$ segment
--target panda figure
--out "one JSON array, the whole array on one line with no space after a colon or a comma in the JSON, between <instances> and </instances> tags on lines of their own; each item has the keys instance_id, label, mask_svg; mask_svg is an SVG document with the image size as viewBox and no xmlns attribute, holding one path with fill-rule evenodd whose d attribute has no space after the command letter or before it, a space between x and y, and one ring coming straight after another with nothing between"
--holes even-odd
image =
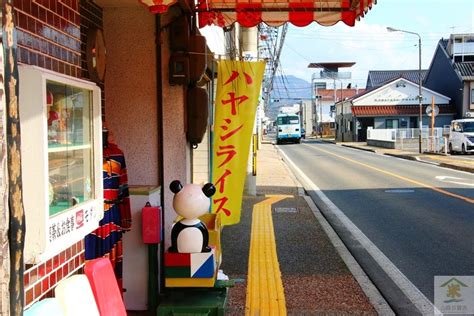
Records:
<instances>
[{"instance_id":1,"label":"panda figure","mask_svg":"<svg viewBox=\"0 0 474 316\"><path fill-rule=\"evenodd\" d=\"M211 183L207 183L202 187L195 184L188 184L182 185L179 180L174 180L170 185L170 190L175 194L173 200L173 207L178 215L183 218L173 225L171 233L171 246L168 252L187 253L211 252L211 248L208 246L209 234L206 226L199 218L199 216L206 214L210 206L210 197L215 194L216 190L215 186Z\"/></svg>"}]
</instances>

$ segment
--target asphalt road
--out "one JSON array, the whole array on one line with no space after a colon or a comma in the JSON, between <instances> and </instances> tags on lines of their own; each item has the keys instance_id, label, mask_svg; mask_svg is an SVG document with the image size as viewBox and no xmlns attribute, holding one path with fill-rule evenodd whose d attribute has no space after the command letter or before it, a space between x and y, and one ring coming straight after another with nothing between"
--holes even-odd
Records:
<instances>
[{"instance_id":1,"label":"asphalt road","mask_svg":"<svg viewBox=\"0 0 474 316\"><path fill-rule=\"evenodd\" d=\"M280 145L279 149L285 153L295 164L389 259L429 300L433 302L434 290L434 275L474 275L474 175L418 162L399 159L312 140L299 144Z\"/></svg>"}]
</instances>

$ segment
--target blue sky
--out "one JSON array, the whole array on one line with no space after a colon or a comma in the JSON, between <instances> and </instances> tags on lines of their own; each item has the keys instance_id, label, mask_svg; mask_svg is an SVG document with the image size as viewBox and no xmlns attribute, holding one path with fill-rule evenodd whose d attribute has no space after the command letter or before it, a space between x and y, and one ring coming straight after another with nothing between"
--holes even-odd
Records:
<instances>
[{"instance_id":1,"label":"blue sky","mask_svg":"<svg viewBox=\"0 0 474 316\"><path fill-rule=\"evenodd\" d=\"M368 70L418 69L418 36L396 32L390 32L386 31L387 26L419 33L422 39L422 69L428 69L437 44L441 38L448 38L451 33L474 33L474 0L379 0L362 20L356 22L356 27L349 27L342 23L329 27L324 27L314 23L301 29L290 24L280 59L281 66L279 74L296 76L309 82L312 74L316 70L307 68L309 62L352 61L357 63L352 68L340 71L352 71L352 84L361 88L365 86Z\"/></svg>"}]
</instances>

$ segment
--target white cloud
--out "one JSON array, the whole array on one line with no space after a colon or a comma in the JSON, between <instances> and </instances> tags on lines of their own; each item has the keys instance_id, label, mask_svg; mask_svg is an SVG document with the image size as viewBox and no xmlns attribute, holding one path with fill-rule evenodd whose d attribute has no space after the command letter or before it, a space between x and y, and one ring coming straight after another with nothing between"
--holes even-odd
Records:
<instances>
[{"instance_id":1,"label":"white cloud","mask_svg":"<svg viewBox=\"0 0 474 316\"><path fill-rule=\"evenodd\" d=\"M357 62L352 68L343 71L351 71L354 84L360 87L365 86L368 70L377 70L418 69L418 39L416 35L397 32L388 32L385 26L377 24L369 24L362 20L353 27L348 27L341 22L331 27L324 27L311 25L302 29L290 26L281 59L285 75L293 75L308 80L315 69L306 68L310 62ZM431 44L425 47L422 42L423 55L422 68L427 69L433 54L435 45Z\"/></svg>"}]
</instances>

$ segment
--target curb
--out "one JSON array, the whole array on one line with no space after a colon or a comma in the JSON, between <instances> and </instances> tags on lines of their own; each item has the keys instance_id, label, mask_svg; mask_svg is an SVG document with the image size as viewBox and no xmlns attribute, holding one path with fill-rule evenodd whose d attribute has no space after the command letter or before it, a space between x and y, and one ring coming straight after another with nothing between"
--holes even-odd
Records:
<instances>
[{"instance_id":1,"label":"curb","mask_svg":"<svg viewBox=\"0 0 474 316\"><path fill-rule=\"evenodd\" d=\"M281 150L279 148L278 149L274 143L273 145L278 154L280 158L283 162L284 166L288 173L290 177L294 182L296 186L298 194L298 196L306 196L306 190L305 190L303 185L297 178L294 173L289 166L288 166L283 157L281 154Z\"/></svg>"},{"instance_id":2,"label":"curb","mask_svg":"<svg viewBox=\"0 0 474 316\"><path fill-rule=\"evenodd\" d=\"M424 152L425 155L429 155L440 156L446 156L446 157L450 155L442 153L428 152Z\"/></svg>"},{"instance_id":3,"label":"curb","mask_svg":"<svg viewBox=\"0 0 474 316\"><path fill-rule=\"evenodd\" d=\"M341 146L349 148L352 148L365 151L377 153L377 151L373 149L369 148L364 148L362 147L349 145L341 144Z\"/></svg>"},{"instance_id":4,"label":"curb","mask_svg":"<svg viewBox=\"0 0 474 316\"><path fill-rule=\"evenodd\" d=\"M467 167L455 165L447 163L434 163L429 161L425 161L419 157L415 156L403 155L392 154L388 153L384 153L384 155L395 157L403 159L416 161L429 164L436 165L440 167L471 173L474 173L474 168Z\"/></svg>"},{"instance_id":5,"label":"curb","mask_svg":"<svg viewBox=\"0 0 474 316\"><path fill-rule=\"evenodd\" d=\"M436 165L440 167L462 171L472 173L474 173L474 168L467 167L455 165L447 163L434 163L427 161L422 160L420 157L416 156L399 154L387 153L383 153L383 155L399 158L409 160ZM370 148L364 148L359 146L355 146L343 144L340 144L340 146L366 151L377 153L378 153L378 151Z\"/></svg>"},{"instance_id":6,"label":"curb","mask_svg":"<svg viewBox=\"0 0 474 316\"><path fill-rule=\"evenodd\" d=\"M375 285L354 257L331 225L316 205L310 196L306 194L305 199L313 214L319 223L337 252L348 268L377 313L386 316L395 314L391 307Z\"/></svg>"},{"instance_id":7,"label":"curb","mask_svg":"<svg viewBox=\"0 0 474 316\"><path fill-rule=\"evenodd\" d=\"M295 179L299 189L301 188L304 193L303 196L308 206L311 210L315 218L321 226L323 230L326 234L335 250L341 259L346 265L352 276L356 281L374 309L379 315L395 315L395 313L390 305L375 284L369 277L336 231L332 224L328 220L318 207L312 197L307 191L293 167L289 163L285 154L278 148L276 148L278 154L285 165L291 177Z\"/></svg>"},{"instance_id":8,"label":"curb","mask_svg":"<svg viewBox=\"0 0 474 316\"><path fill-rule=\"evenodd\" d=\"M320 189L310 181L286 155L283 160L290 165L293 172L300 179L300 183L305 183L305 189L309 195L308 206L312 200L321 213L322 217L326 219L350 254L365 276L361 281L357 272L351 271L376 311L381 315L397 314L418 315L432 315L435 309L432 304L378 249L342 212L322 193Z\"/></svg>"},{"instance_id":9,"label":"curb","mask_svg":"<svg viewBox=\"0 0 474 316\"><path fill-rule=\"evenodd\" d=\"M388 153L384 153L384 155L399 158L409 160L423 162L423 161L418 158L420 157L407 155L403 155Z\"/></svg>"},{"instance_id":10,"label":"curb","mask_svg":"<svg viewBox=\"0 0 474 316\"><path fill-rule=\"evenodd\" d=\"M474 168L465 167L453 165L448 164L444 163L440 163L439 166L442 167L448 168L461 171L472 173L474 173Z\"/></svg>"},{"instance_id":11,"label":"curb","mask_svg":"<svg viewBox=\"0 0 474 316\"><path fill-rule=\"evenodd\" d=\"M323 142L329 143L336 144L336 141L334 140L322 139Z\"/></svg>"}]
</instances>

